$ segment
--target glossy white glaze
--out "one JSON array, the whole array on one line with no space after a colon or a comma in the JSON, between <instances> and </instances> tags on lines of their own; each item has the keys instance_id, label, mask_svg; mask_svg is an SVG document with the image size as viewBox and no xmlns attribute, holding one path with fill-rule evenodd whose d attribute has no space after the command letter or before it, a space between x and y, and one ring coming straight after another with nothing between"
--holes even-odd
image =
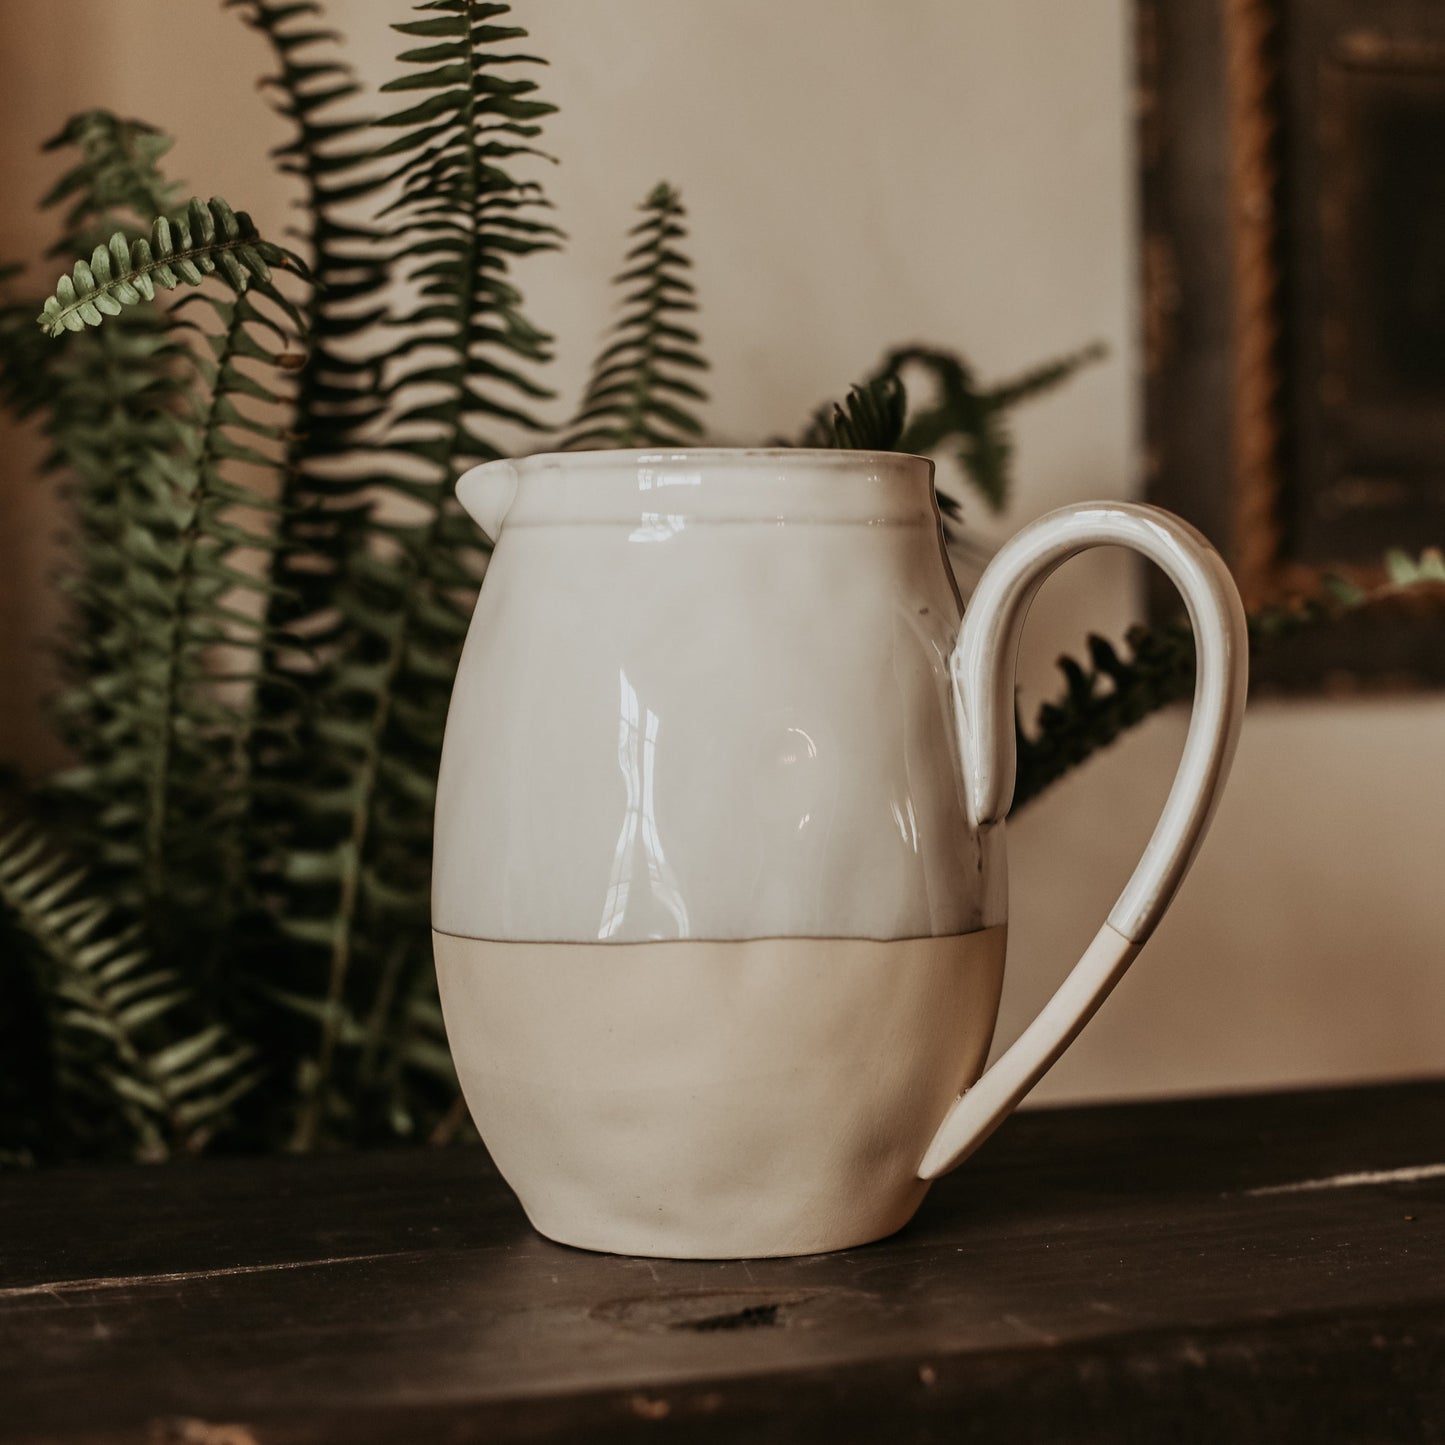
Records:
<instances>
[{"instance_id":1,"label":"glossy white glaze","mask_svg":"<svg viewBox=\"0 0 1445 1445\"><path fill-rule=\"evenodd\" d=\"M890 453L703 451L567 454L488 464L460 480L458 496L496 542L454 690L438 790L433 912L448 1031L473 1114L539 1230L592 1248L699 1256L797 1252L855 1244L899 1227L930 1180L977 1147L1074 1037L1127 967L1182 880L1206 827L1232 756L1244 705L1246 645L1242 610L1224 565L1193 529L1157 509L1112 502L1062 509L1028 527L989 564L962 623L925 460ZM1013 669L1024 616L1039 586L1058 563L1092 545L1128 545L1161 564L1183 593L1199 643L1196 709L1176 782L1144 857L1095 942L1036 1021L975 1085L998 994L941 967L945 944L1000 960L1007 907L1003 820L1013 790ZM797 1100L777 1089L782 1078L805 1080Z\"/></svg>"},{"instance_id":2,"label":"glossy white glaze","mask_svg":"<svg viewBox=\"0 0 1445 1445\"><path fill-rule=\"evenodd\" d=\"M948 664L962 612L943 550L927 461L891 454L693 452L676 457L601 452L489 465L464 477L458 495L496 529L499 502L511 499L467 640L448 719L437 806L433 923L459 936L575 942L811 935L895 938L961 933L1003 920L1005 886L999 846L985 850L967 820L955 746Z\"/></svg>"}]
</instances>

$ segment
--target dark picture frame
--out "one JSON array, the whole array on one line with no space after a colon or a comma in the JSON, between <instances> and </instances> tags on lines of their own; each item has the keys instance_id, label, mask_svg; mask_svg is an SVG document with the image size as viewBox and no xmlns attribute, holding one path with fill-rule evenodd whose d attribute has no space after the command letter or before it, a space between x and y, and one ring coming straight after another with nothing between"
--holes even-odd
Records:
<instances>
[{"instance_id":1,"label":"dark picture frame","mask_svg":"<svg viewBox=\"0 0 1445 1445\"><path fill-rule=\"evenodd\" d=\"M1438 0L1136 0L1147 496L1190 519L1224 551L1249 606L1259 608L1317 595L1331 573L1367 587L1383 582L1385 552L1445 543L1445 5ZM1279 690L1334 691L1445 685L1445 610L1437 596L1413 608L1364 611L1301 634L1261 659L1259 682ZM1161 588L1150 596L1152 611L1178 607Z\"/></svg>"}]
</instances>

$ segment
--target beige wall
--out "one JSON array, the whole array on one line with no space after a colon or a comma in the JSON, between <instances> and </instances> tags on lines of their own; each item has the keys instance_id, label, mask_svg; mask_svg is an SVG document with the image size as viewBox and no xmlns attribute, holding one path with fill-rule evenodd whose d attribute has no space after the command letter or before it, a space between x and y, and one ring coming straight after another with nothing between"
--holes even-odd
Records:
<instances>
[{"instance_id":1,"label":"beige wall","mask_svg":"<svg viewBox=\"0 0 1445 1445\"><path fill-rule=\"evenodd\" d=\"M559 384L572 395L608 316L606 286L632 206L662 176L681 186L692 212L718 434L737 441L792 428L820 397L841 391L888 342L919 338L960 346L993 376L1098 337L1110 344L1109 361L1019 418L1018 499L1003 522L975 516L990 538L1065 500L1134 493L1138 478L1127 6L1120 0L726 0L524 0L517 12L551 62L546 93L564 106L546 138L563 163L547 180L572 240L567 254L529 268L533 311L560 334ZM1262 705L1251 713L1230 793L1191 881L1150 951L1043 1089L1055 1098L1386 1076L1445 1067L1445 960L1438 880L1445 866L1445 700ZM0 223L3 254L36 244L30 205L44 174L26 151L80 105L105 104L177 130L176 171L278 225L288 193L270 178L261 149L281 133L252 87L266 59L260 42L203 0L7 0L0 12L8 208ZM1002 1035L1015 1032L1093 933L1151 828L1183 737L1182 714L1158 718L1021 815L1012 839L1015 928ZM1052 692L1052 659L1091 628L1117 635L1136 614L1137 576L1124 558L1102 554L1071 565L1041 597L1024 651L1025 697ZM40 607L35 547L37 491L19 478L5 486L0 622L12 657L29 658ZM333 0L330 9L368 75L385 75L398 0ZM33 670L9 662L21 694L5 720L7 751L34 747Z\"/></svg>"}]
</instances>

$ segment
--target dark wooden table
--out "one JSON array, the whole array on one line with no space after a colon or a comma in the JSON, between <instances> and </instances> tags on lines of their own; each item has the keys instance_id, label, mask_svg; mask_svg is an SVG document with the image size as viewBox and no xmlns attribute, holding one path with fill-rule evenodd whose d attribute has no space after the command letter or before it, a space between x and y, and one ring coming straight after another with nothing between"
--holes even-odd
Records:
<instances>
[{"instance_id":1,"label":"dark wooden table","mask_svg":"<svg viewBox=\"0 0 1445 1445\"><path fill-rule=\"evenodd\" d=\"M538 1238L478 1149L0 1175L0 1440L254 1445L294 1442L715 1441L1313 1441L1445 1440L1445 1082L1351 1090L1036 1112L1015 1118L972 1162L937 1186L913 1226L880 1246L792 1261L695 1263L614 1258L573 1251Z\"/></svg>"}]
</instances>

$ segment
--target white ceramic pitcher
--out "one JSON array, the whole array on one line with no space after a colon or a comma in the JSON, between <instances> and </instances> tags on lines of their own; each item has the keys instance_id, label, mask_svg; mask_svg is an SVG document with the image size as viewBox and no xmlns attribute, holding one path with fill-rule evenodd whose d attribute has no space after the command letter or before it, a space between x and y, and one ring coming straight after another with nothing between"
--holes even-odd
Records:
<instances>
[{"instance_id":1,"label":"white ceramic pitcher","mask_svg":"<svg viewBox=\"0 0 1445 1445\"><path fill-rule=\"evenodd\" d=\"M1065 1048L1132 961L1178 888L1204 833L1235 749L1246 689L1246 633L1240 601L1224 564L1203 538L1176 517L1143 505L1098 502L1057 510L1023 530L995 556L964 614L944 549L929 461L908 455L838 451L702 450L549 454L477 467L458 482L459 499L495 544L451 699L437 801L433 909L435 956L449 1039L470 1110L493 1157L539 1232L571 1245L630 1254L702 1258L802 1254L853 1246L892 1233L910 1219L931 1181L977 1148ZM1160 565L1183 593L1198 644L1196 699L1179 772L1142 861L1082 960L1019 1040L980 1078L995 1022L1003 971L1007 893L1003 836L1015 771L1013 678L1021 625L1036 590L1058 563L1094 545L1126 545Z\"/></svg>"}]
</instances>

